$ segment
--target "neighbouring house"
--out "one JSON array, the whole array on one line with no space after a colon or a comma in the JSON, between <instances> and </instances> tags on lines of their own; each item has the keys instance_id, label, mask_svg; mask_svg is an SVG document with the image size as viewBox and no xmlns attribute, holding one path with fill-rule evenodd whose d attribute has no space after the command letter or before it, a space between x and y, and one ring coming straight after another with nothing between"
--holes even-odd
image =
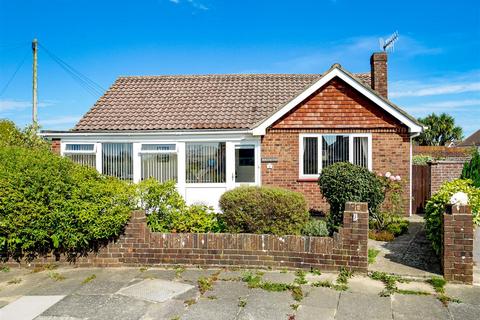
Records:
<instances>
[{"instance_id":1,"label":"neighbouring house","mask_svg":"<svg viewBox=\"0 0 480 320\"><path fill-rule=\"evenodd\" d=\"M479 151L480 153L480 129L479 129L471 135L464 140L458 144L458 146L465 147L476 147Z\"/></svg>"},{"instance_id":2,"label":"neighbouring house","mask_svg":"<svg viewBox=\"0 0 480 320\"><path fill-rule=\"evenodd\" d=\"M52 140L53 149L74 161L97 168L102 173L137 182L150 177L163 181L173 179L188 203L202 202L217 207L219 197L227 190L242 185L265 185L282 187L302 192L306 197L311 208L324 210L328 207L321 195L317 181L321 169L336 162L347 161L365 167L377 173L391 172L402 177L405 214L411 213L411 163L412 139L424 129L414 118L387 99L387 53L375 53L370 57L371 69L370 73L352 74L336 63L323 74L255 74L154 76L134 76L120 77L70 131L43 131L43 135Z\"/></svg>"}]
</instances>

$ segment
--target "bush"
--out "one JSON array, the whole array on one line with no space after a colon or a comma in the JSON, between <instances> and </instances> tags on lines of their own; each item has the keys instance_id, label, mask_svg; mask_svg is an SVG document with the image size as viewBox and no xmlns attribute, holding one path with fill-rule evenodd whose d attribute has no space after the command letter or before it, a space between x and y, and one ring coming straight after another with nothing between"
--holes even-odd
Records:
<instances>
[{"instance_id":1,"label":"bush","mask_svg":"<svg viewBox=\"0 0 480 320\"><path fill-rule=\"evenodd\" d=\"M103 176L93 169L77 165L68 159L52 154L47 148L31 149L9 146L0 148L0 255L5 260L11 257L18 260L24 257L28 259L52 252L57 256L64 253L71 259L96 249L101 245L119 235L129 219L135 201L133 187L117 179Z\"/></svg>"},{"instance_id":2,"label":"bush","mask_svg":"<svg viewBox=\"0 0 480 320\"><path fill-rule=\"evenodd\" d=\"M386 231L390 233L394 236L398 236L403 234L408 231L409 224L408 220L398 215L382 211L373 214L369 221L369 228L378 232L382 231Z\"/></svg>"},{"instance_id":3,"label":"bush","mask_svg":"<svg viewBox=\"0 0 480 320\"><path fill-rule=\"evenodd\" d=\"M320 176L319 181L320 188L323 195L327 200L330 205L330 214L328 220L328 226L331 231L336 231L343 222L343 214L345 207L345 203L350 201L357 202L367 202L370 214L378 212L379 207L384 199L383 185L381 181L376 175L365 168L348 163L340 162L329 166L323 169Z\"/></svg>"},{"instance_id":4,"label":"bush","mask_svg":"<svg viewBox=\"0 0 480 320\"><path fill-rule=\"evenodd\" d=\"M435 252L439 255L442 245L441 232L443 220L443 215L452 195L457 192L463 192L467 194L469 199L469 204L471 208L473 216L473 221L478 225L480 225L480 189L474 187L471 180L457 179L453 181L444 183L439 190L427 203L425 207L425 217L426 223L425 227L427 238L430 242Z\"/></svg>"},{"instance_id":5,"label":"bush","mask_svg":"<svg viewBox=\"0 0 480 320\"><path fill-rule=\"evenodd\" d=\"M319 237L328 236L329 232L325 221L320 219L310 219L303 228L302 231L302 235L311 236L315 236Z\"/></svg>"},{"instance_id":6,"label":"bush","mask_svg":"<svg viewBox=\"0 0 480 320\"><path fill-rule=\"evenodd\" d=\"M299 193L279 188L269 187L262 187L244 186L225 192L220 199L220 207L223 212L223 217L228 231L234 233L243 233L274 234L281 235L290 234L299 235L307 221L309 216L305 199L303 195Z\"/></svg>"},{"instance_id":7,"label":"bush","mask_svg":"<svg viewBox=\"0 0 480 320\"><path fill-rule=\"evenodd\" d=\"M465 163L462 171L461 178L464 179L469 179L473 181L473 185L478 188L480 188L480 154L478 150L476 150L473 154L472 158L469 162Z\"/></svg>"},{"instance_id":8,"label":"bush","mask_svg":"<svg viewBox=\"0 0 480 320\"><path fill-rule=\"evenodd\" d=\"M9 120L0 120L0 147L11 146L16 146L28 148L43 148L48 149L48 143L37 135L38 130L38 126L28 126L23 130L19 130L13 122Z\"/></svg>"},{"instance_id":9,"label":"bush","mask_svg":"<svg viewBox=\"0 0 480 320\"><path fill-rule=\"evenodd\" d=\"M168 181L164 183L160 183L154 179L149 179L143 181L138 184L138 190L141 203L141 207L145 209L147 214L147 222L151 230L155 232L193 232L197 233L212 232L221 232L224 228L222 222L212 208L202 205L197 205L187 206L184 200L177 190L174 181Z\"/></svg>"},{"instance_id":10,"label":"bush","mask_svg":"<svg viewBox=\"0 0 480 320\"><path fill-rule=\"evenodd\" d=\"M421 155L414 155L412 158L412 164L415 165L426 165L436 159L429 155L423 155L419 154Z\"/></svg>"}]
</instances>

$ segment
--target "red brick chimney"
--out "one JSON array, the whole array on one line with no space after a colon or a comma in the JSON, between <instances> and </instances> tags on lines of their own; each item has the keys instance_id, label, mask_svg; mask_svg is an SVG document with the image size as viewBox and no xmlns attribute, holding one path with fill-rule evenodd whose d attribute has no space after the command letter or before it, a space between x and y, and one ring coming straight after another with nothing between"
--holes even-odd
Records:
<instances>
[{"instance_id":1,"label":"red brick chimney","mask_svg":"<svg viewBox=\"0 0 480 320\"><path fill-rule=\"evenodd\" d=\"M373 53L370 59L371 69L371 85L372 89L376 90L380 95L388 99L388 94L387 71L387 56L386 52L376 52L378 53Z\"/></svg>"}]
</instances>

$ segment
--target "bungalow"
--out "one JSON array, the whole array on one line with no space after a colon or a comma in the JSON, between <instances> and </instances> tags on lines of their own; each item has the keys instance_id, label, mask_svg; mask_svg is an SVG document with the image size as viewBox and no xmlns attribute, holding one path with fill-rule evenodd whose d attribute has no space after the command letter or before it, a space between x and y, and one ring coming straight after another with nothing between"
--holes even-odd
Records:
<instances>
[{"instance_id":1,"label":"bungalow","mask_svg":"<svg viewBox=\"0 0 480 320\"><path fill-rule=\"evenodd\" d=\"M405 214L411 213L411 139L423 130L423 126L387 98L387 55L383 52L371 55L371 73L352 74L336 63L323 74L257 74L156 76L134 76L120 77L70 131L43 131L43 135L52 140L52 149L76 162L94 167L100 172L135 182L151 177L164 181L173 179L188 203L204 203L217 207L219 198L223 192L241 185L266 185L283 187L302 192L306 197L311 208L323 210L327 207L321 195L317 181L322 169L336 162L347 161L379 173L391 172L402 177Z\"/></svg>"}]
</instances>

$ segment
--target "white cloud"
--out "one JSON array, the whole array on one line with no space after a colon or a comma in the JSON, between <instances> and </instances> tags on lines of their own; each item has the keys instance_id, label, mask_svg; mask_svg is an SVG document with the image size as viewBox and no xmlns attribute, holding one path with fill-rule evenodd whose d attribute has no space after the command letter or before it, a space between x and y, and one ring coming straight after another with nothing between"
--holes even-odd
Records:
<instances>
[{"instance_id":1,"label":"white cloud","mask_svg":"<svg viewBox=\"0 0 480 320\"><path fill-rule=\"evenodd\" d=\"M40 119L39 122L42 127L48 126L71 125L73 125L79 121L81 117L82 116L72 115L68 115L66 116L62 116L44 119Z\"/></svg>"},{"instance_id":2,"label":"white cloud","mask_svg":"<svg viewBox=\"0 0 480 320\"><path fill-rule=\"evenodd\" d=\"M18 110L32 107L32 102L30 101L25 100L21 100L3 99L5 100L0 100L0 112L10 111L14 110ZM54 104L53 102L48 102L44 101L46 102L40 102L38 103L38 107L45 107L50 106Z\"/></svg>"},{"instance_id":3,"label":"white cloud","mask_svg":"<svg viewBox=\"0 0 480 320\"><path fill-rule=\"evenodd\" d=\"M410 107L405 107L408 111L419 115L422 114L429 114L433 112L440 113L438 112L443 112L464 111L471 110L472 107L480 108L480 99L462 99L458 100L451 100L435 102L431 102L414 105Z\"/></svg>"},{"instance_id":4,"label":"white cloud","mask_svg":"<svg viewBox=\"0 0 480 320\"><path fill-rule=\"evenodd\" d=\"M401 83L400 86L404 88L399 89L394 90L390 93L390 97L394 98L405 97L415 97L430 96L461 93L470 92L480 92L480 82L474 82L472 83L467 83L428 85L419 85L416 83L411 83L410 87L407 83ZM407 86L410 88L405 88Z\"/></svg>"},{"instance_id":5,"label":"white cloud","mask_svg":"<svg viewBox=\"0 0 480 320\"><path fill-rule=\"evenodd\" d=\"M185 2L189 4L191 6L196 9L202 10L204 11L209 10L209 8L203 4L195 0L186 0ZM170 0L168 1L174 4L179 4L182 2L179 0Z\"/></svg>"}]
</instances>

